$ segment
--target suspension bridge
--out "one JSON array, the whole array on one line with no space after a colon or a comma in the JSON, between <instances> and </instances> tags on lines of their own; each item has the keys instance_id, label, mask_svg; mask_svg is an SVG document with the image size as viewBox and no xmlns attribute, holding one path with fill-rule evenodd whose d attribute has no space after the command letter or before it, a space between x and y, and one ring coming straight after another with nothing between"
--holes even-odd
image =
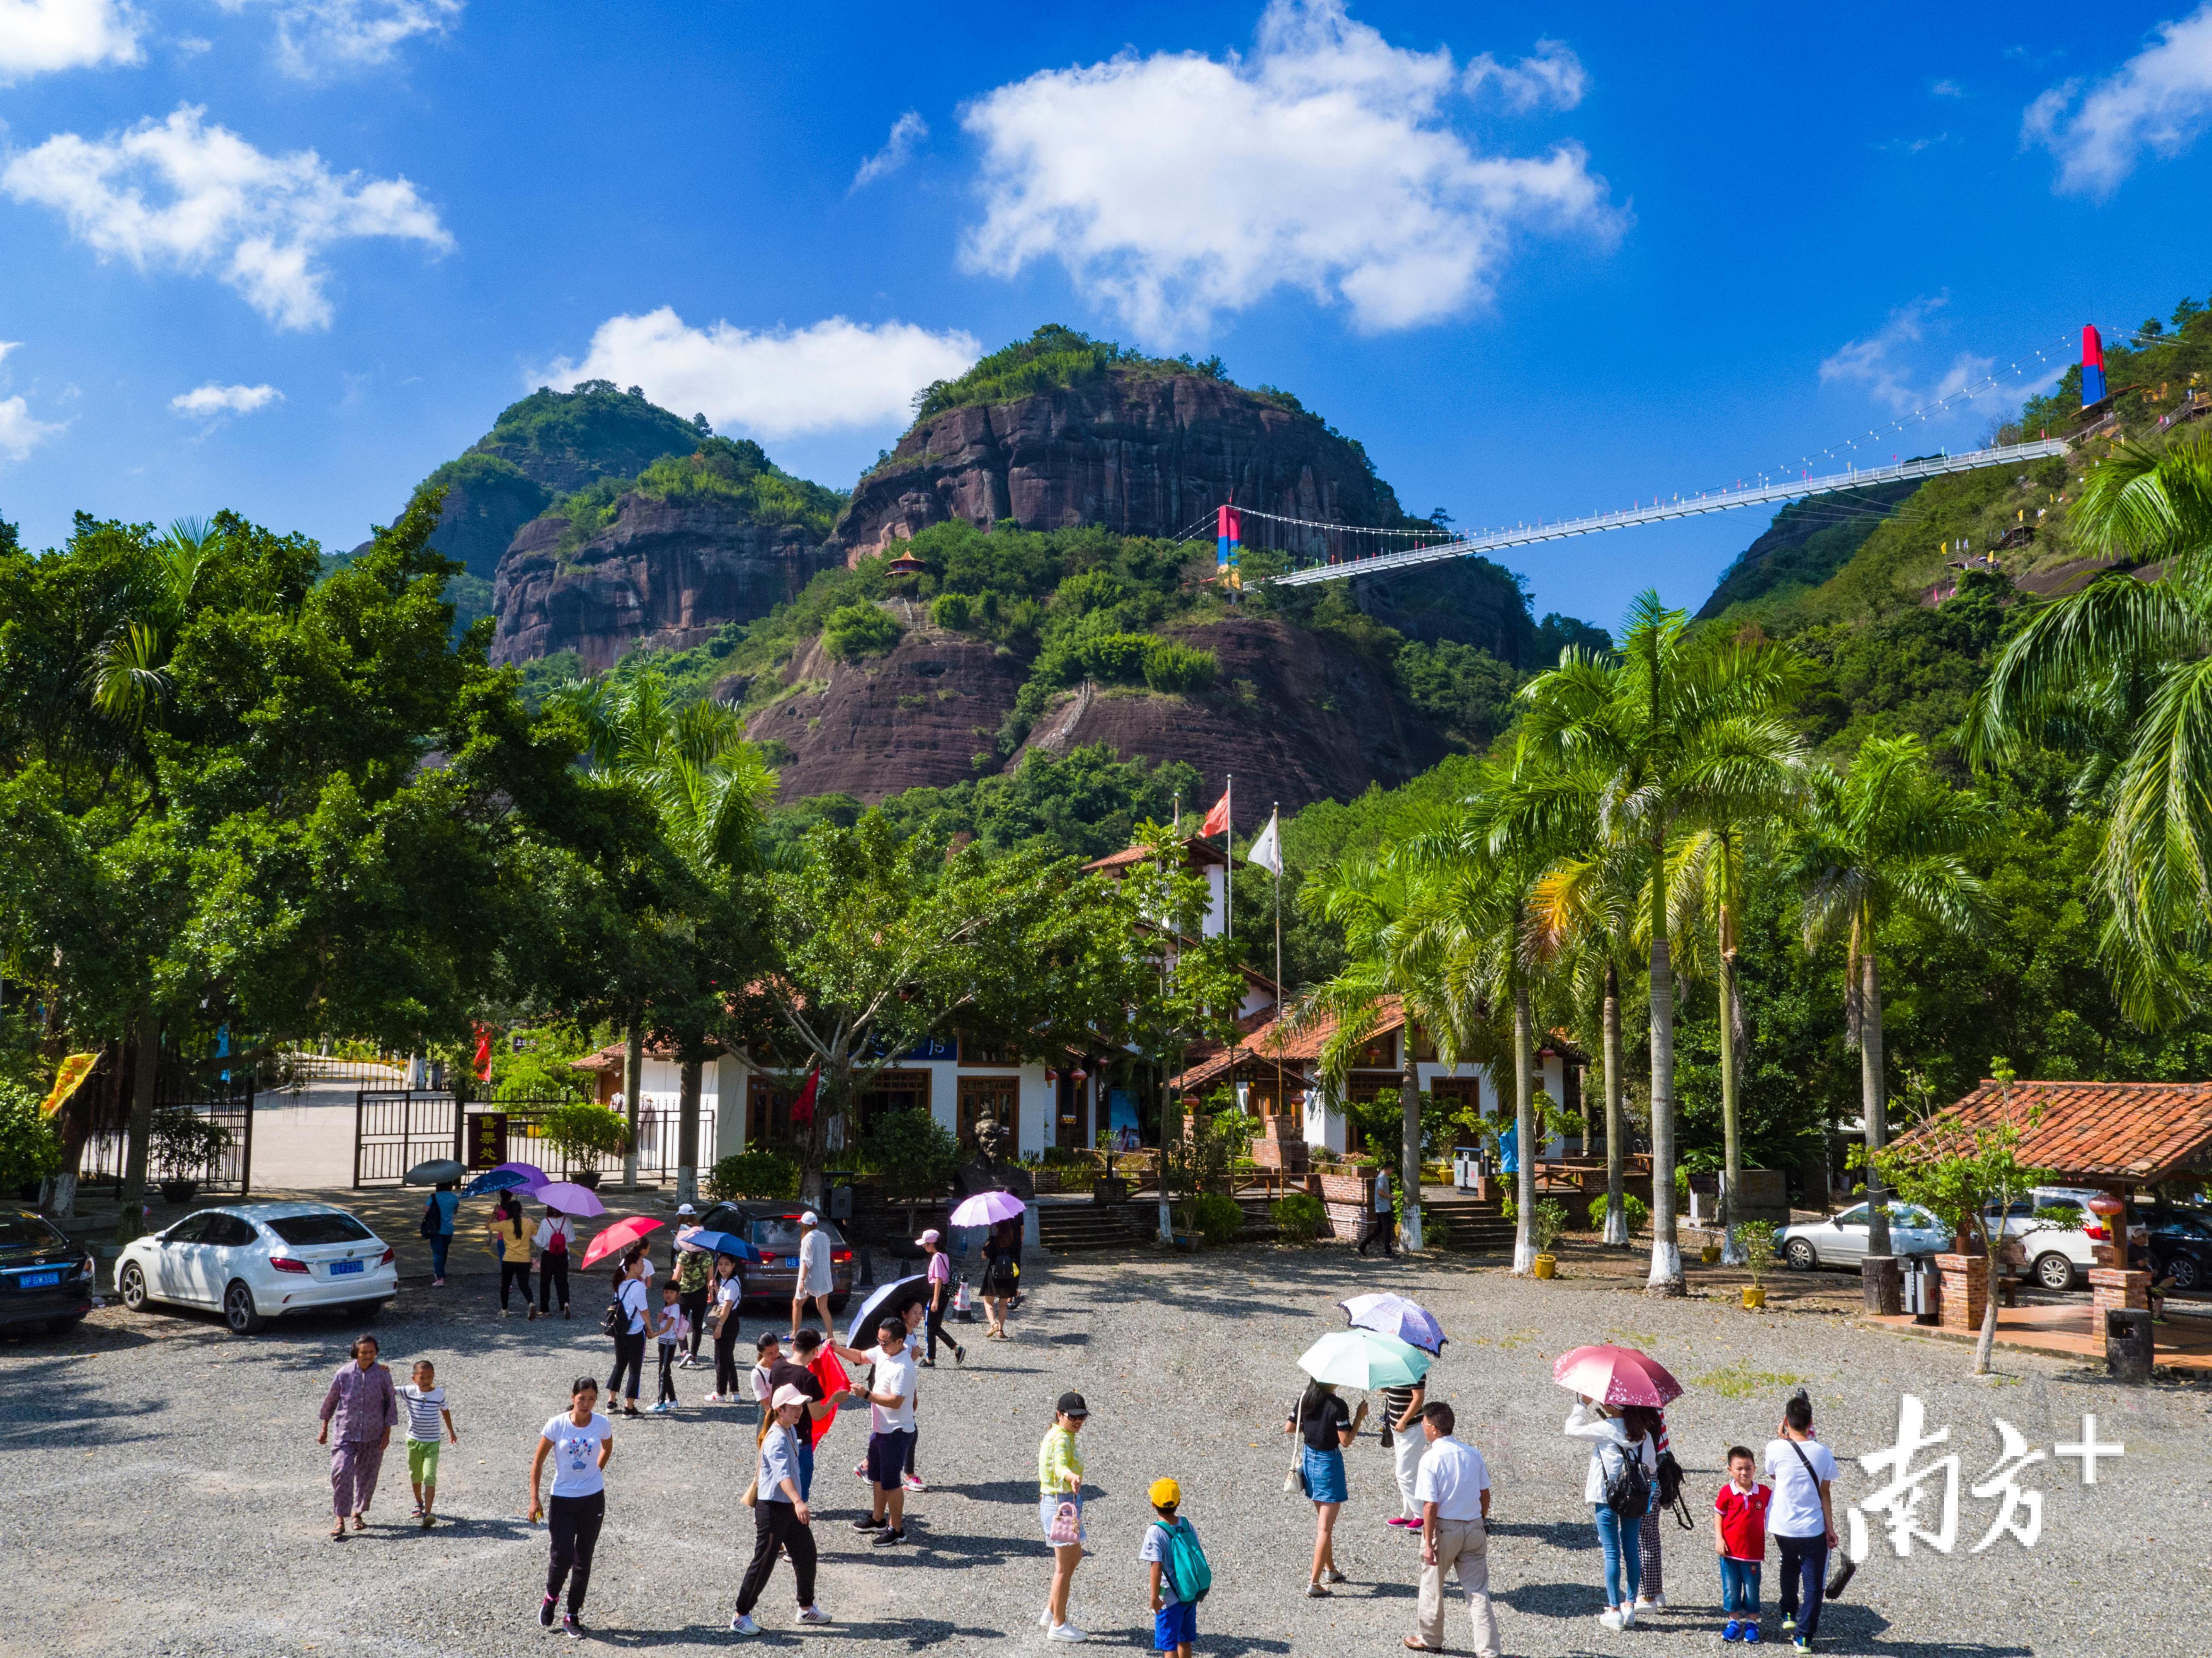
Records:
<instances>
[{"instance_id":1,"label":"suspension bridge","mask_svg":"<svg viewBox=\"0 0 2212 1658\"><path fill-rule=\"evenodd\" d=\"M1292 586L1401 570L1503 550L1718 513L2061 456L2069 448L2064 438L2045 438L2021 443L1917 459L1883 467L1848 469L1842 472L1716 489L1588 516L1531 524L1396 550L1344 556L1262 579L1254 584ZM1246 508L1240 514L1324 531L1342 531L1349 526L1309 522Z\"/></svg>"}]
</instances>

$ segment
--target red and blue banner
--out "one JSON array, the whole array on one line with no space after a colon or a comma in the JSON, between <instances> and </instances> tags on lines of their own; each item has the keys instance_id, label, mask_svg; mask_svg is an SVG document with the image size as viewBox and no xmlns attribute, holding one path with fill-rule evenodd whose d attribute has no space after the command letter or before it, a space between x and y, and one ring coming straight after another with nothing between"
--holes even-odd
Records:
<instances>
[{"instance_id":1,"label":"red and blue banner","mask_svg":"<svg viewBox=\"0 0 2212 1658\"><path fill-rule=\"evenodd\" d=\"M1218 573L1226 576L1235 572L1237 565L1241 538L1241 520L1237 509L1232 505L1222 505L1218 509Z\"/></svg>"},{"instance_id":2,"label":"red and blue banner","mask_svg":"<svg viewBox=\"0 0 2212 1658\"><path fill-rule=\"evenodd\" d=\"M2081 388L2082 404L2086 408L2103 401L2106 395L2104 359L2100 335L2094 325L2085 325L2082 332Z\"/></svg>"}]
</instances>

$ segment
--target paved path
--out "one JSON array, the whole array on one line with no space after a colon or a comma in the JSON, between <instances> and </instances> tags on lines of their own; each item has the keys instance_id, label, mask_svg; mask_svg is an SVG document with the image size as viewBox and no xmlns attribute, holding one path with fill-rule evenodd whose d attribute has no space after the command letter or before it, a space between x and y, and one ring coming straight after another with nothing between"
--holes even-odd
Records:
<instances>
[{"instance_id":1,"label":"paved path","mask_svg":"<svg viewBox=\"0 0 2212 1658\"><path fill-rule=\"evenodd\" d=\"M1074 1595L1078 1618L1116 1648L1150 1647L1138 1564L1145 1484L1164 1472L1182 1479L1218 1573L1200 1624L1206 1658L1395 1652L1412 1619L1414 1546L1382 1525L1389 1480L1372 1437L1355 1447L1339 1554L1353 1581L1328 1601L1299 1596L1312 1527L1309 1507L1284 1493L1279 1412L1297 1385L1295 1355L1340 1319L1336 1299L1385 1284L1430 1303L1455 1337L1436 1379L1491 1461L1498 1490L1491 1560L1510 1654L1658 1654L1709 1647L1717 1588L1704 1515L1728 1443L1765 1440L1789 1387L1810 1388L1826 1437L1845 1458L1891 1442L1901 1393L1919 1394L1963 1460L1960 1529L1951 1554L1877 1555L1830 1613L1822 1649L1899 1658L2174 1655L2204 1650L2195 1604L2212 1459L2200 1389L2122 1389L2057 1362L2009 1357L1997 1384L1969 1382L1965 1351L1856 1327L1839 1312L1746 1313L1718 1298L1655 1303L1595 1272L1542 1285L1462 1263L1361 1264L1343 1249L1256 1247L1171 1260L1147 1255L1038 1263L1013 1344L969 1342L970 1364L924 1374L921 1468L933 1489L912 1502L914 1546L874 1552L843 1524L860 1499L856 1424L841 1419L821 1462L822 1601L836 1623L803 1639L815 1654L1030 1652L1047 1568L1034 1513L1034 1444L1062 1387L1088 1394L1092 1550ZM464 1442L446 1453L443 1504L455 1523L428 1533L404 1527L404 1467L391 1457L370 1533L340 1546L325 1542L325 1460L313 1442L315 1404L351 1329L320 1321L234 1340L205 1316L104 1310L70 1340L0 1341L0 1654L147 1655L507 1655L550 1649L533 1618L545 1538L519 1518L528 1449L574 1374L606 1370L609 1345L590 1323L498 1321L478 1285L449 1296L412 1286L376 1327L393 1361L432 1355L453 1394ZM749 1548L750 1413L696 1405L708 1378L684 1372L678 1414L620 1426L590 1620L605 1646L682 1655L728 1650L728 1603ZM1596 1625L1598 1555L1580 1496L1584 1454L1558 1432L1566 1401L1547 1379L1557 1352L1593 1338L1645 1346L1692 1387L1669 1416L1698 1528L1667 1533L1670 1609L1626 1637ZM2045 1492L2043 1537L2032 1552L2008 1540L1973 1554L1995 1506L1963 1492L1996 1458L1998 1416L2046 1453L2092 1413L2128 1453L2085 1487L2075 1463L2045 1461L2025 1480ZM763 1603L769 1646L796 1650L787 1576ZM1846 1460L1847 1500L1871 1484Z\"/></svg>"}]
</instances>

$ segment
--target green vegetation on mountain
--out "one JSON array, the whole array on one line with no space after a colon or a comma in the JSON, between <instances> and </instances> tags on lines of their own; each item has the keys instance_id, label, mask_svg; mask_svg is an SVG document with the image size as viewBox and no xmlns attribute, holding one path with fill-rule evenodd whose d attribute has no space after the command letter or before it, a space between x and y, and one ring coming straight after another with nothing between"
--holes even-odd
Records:
<instances>
[{"instance_id":1,"label":"green vegetation on mountain","mask_svg":"<svg viewBox=\"0 0 2212 1658\"><path fill-rule=\"evenodd\" d=\"M1818 587L1845 564L1895 506L1917 490L1918 483L1905 482L1869 487L1790 503L1777 514L1771 527L1732 563L1697 615L1699 620L1710 620L1737 604L1759 599L1772 592Z\"/></svg>"},{"instance_id":2,"label":"green vegetation on mountain","mask_svg":"<svg viewBox=\"0 0 2212 1658\"><path fill-rule=\"evenodd\" d=\"M617 520L622 500L631 495L667 503L728 502L757 523L776 526L796 525L818 539L826 537L846 499L843 495L783 472L755 441L709 436L701 440L693 434L694 449L663 454L633 477L604 476L550 503L546 514L565 520L556 550L564 557Z\"/></svg>"},{"instance_id":3,"label":"green vegetation on mountain","mask_svg":"<svg viewBox=\"0 0 2212 1658\"><path fill-rule=\"evenodd\" d=\"M559 493L570 492L600 477L635 477L663 456L690 453L712 431L702 415L688 421L649 402L639 387L622 392L605 380L586 380L566 392L541 388L503 410L489 432L470 450L508 463L525 476Z\"/></svg>"},{"instance_id":4,"label":"green vegetation on mountain","mask_svg":"<svg viewBox=\"0 0 2212 1658\"><path fill-rule=\"evenodd\" d=\"M1195 362L1187 355L1173 359L1154 358L1110 342L1098 340L1061 325L1045 325L1028 338L986 355L958 378L931 383L915 396L915 419L921 422L953 408L1004 404L1095 379L1115 368L1150 374L1196 374L1214 379L1226 379L1218 356Z\"/></svg>"}]
</instances>

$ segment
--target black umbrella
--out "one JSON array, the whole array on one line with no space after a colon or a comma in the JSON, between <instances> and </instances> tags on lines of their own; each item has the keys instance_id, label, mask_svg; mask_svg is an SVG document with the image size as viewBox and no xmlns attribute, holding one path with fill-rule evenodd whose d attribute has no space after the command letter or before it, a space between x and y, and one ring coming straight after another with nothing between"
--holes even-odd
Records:
<instances>
[{"instance_id":1,"label":"black umbrella","mask_svg":"<svg viewBox=\"0 0 2212 1658\"><path fill-rule=\"evenodd\" d=\"M466 1172L462 1164L454 1159L444 1158L429 1160L416 1165L407 1171L404 1178L406 1184L434 1186L445 1182L459 1181Z\"/></svg>"},{"instance_id":2,"label":"black umbrella","mask_svg":"<svg viewBox=\"0 0 2212 1658\"><path fill-rule=\"evenodd\" d=\"M860 1306L849 1324L844 1345L852 1348L862 1348L861 1333L866 1332L871 1339L865 1345L872 1345L878 1324L885 1316L902 1316L908 1307L927 1302L930 1293L927 1275L916 1275L896 1280L878 1289Z\"/></svg>"}]
</instances>

